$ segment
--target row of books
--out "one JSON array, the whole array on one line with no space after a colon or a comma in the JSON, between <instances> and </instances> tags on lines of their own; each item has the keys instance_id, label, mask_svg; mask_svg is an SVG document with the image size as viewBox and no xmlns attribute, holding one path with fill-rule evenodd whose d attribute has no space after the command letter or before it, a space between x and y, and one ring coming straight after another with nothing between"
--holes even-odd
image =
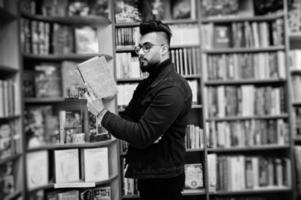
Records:
<instances>
[{"instance_id":1,"label":"row of books","mask_svg":"<svg viewBox=\"0 0 301 200\"><path fill-rule=\"evenodd\" d=\"M137 45L140 35L139 31L139 27L124 27L122 28L116 28L115 37L115 41L117 48L124 47L132 47Z\"/></svg>"},{"instance_id":2,"label":"row of books","mask_svg":"<svg viewBox=\"0 0 301 200\"><path fill-rule=\"evenodd\" d=\"M294 130L294 136L298 138L300 138L301 136L301 107L294 107L293 112L293 116L294 128L293 132Z\"/></svg>"},{"instance_id":3,"label":"row of books","mask_svg":"<svg viewBox=\"0 0 301 200\"><path fill-rule=\"evenodd\" d=\"M0 165L0 195L3 199L13 193L16 189L16 184L14 174L14 166L13 162L6 162Z\"/></svg>"},{"instance_id":4,"label":"row of books","mask_svg":"<svg viewBox=\"0 0 301 200\"><path fill-rule=\"evenodd\" d=\"M290 7L290 9L288 13L288 24L289 32L292 33L297 32L297 33L301 31L301 2L299 1L292 1Z\"/></svg>"},{"instance_id":5,"label":"row of books","mask_svg":"<svg viewBox=\"0 0 301 200\"><path fill-rule=\"evenodd\" d=\"M206 72L208 80L233 80L254 79L261 80L259 79L278 78L286 78L285 56L283 51L276 51L278 52L260 53L256 53L252 54L250 53L234 54L230 54L214 55L206 56L206 61L207 65L206 68L207 72Z\"/></svg>"},{"instance_id":6,"label":"row of books","mask_svg":"<svg viewBox=\"0 0 301 200\"><path fill-rule=\"evenodd\" d=\"M299 195L301 192L301 164L301 146L295 145L294 148L294 155L295 161L296 165L295 163L296 177L296 190L298 193Z\"/></svg>"},{"instance_id":7,"label":"row of books","mask_svg":"<svg viewBox=\"0 0 301 200\"><path fill-rule=\"evenodd\" d=\"M17 130L16 132L17 123L19 122L13 122L12 120L12 122L0 124L0 159L2 159L12 156L18 152L19 152L20 139L18 135L16 134Z\"/></svg>"},{"instance_id":8,"label":"row of books","mask_svg":"<svg viewBox=\"0 0 301 200\"><path fill-rule=\"evenodd\" d=\"M204 187L203 167L202 163L191 163L189 164L185 164L184 169L185 167L185 184L184 188L187 189L200 189ZM123 195L139 195L139 191L137 185L137 181L136 179L123 177L122 185L122 189ZM123 157L122 163L124 172L125 174L125 167L124 162L125 164L125 160Z\"/></svg>"},{"instance_id":9,"label":"row of books","mask_svg":"<svg viewBox=\"0 0 301 200\"><path fill-rule=\"evenodd\" d=\"M64 191L57 191L47 192L41 191L39 195L38 193L36 199L55 200L97 200L110 200L112 199L112 195L110 186L100 186L102 187L97 187L90 189L82 189L76 190L76 189Z\"/></svg>"},{"instance_id":10,"label":"row of books","mask_svg":"<svg viewBox=\"0 0 301 200\"><path fill-rule=\"evenodd\" d=\"M186 128L185 142L185 146L186 150L199 149L203 148L204 146L204 135L203 129L198 126L192 124L188 124ZM124 153L127 151L128 147L128 143L125 141L121 140L120 143L120 152Z\"/></svg>"},{"instance_id":11,"label":"row of books","mask_svg":"<svg viewBox=\"0 0 301 200\"><path fill-rule=\"evenodd\" d=\"M169 26L172 32L171 42L170 43L171 47L181 45L198 45L199 43L199 29L197 24L191 24L187 24L171 25ZM121 27L123 28L118 28L117 27L115 40L117 48L131 48L138 44L137 43L140 35L138 27L125 27L127 28Z\"/></svg>"},{"instance_id":12,"label":"row of books","mask_svg":"<svg viewBox=\"0 0 301 200\"><path fill-rule=\"evenodd\" d=\"M89 54L98 53L98 47L97 32L96 28L90 27L91 26L73 27L59 24L33 20L22 18L21 21L21 41L22 49L24 53L30 53L40 55L62 55L75 53L78 54Z\"/></svg>"},{"instance_id":13,"label":"row of books","mask_svg":"<svg viewBox=\"0 0 301 200\"><path fill-rule=\"evenodd\" d=\"M170 54L172 62L175 64L175 70L180 74L184 76L195 75L199 75L200 71L200 48L179 48L177 49L171 49ZM139 63L138 56L128 52L129 53L116 53L116 75L117 79L138 78L144 78L148 76L144 73L142 73L140 67Z\"/></svg>"},{"instance_id":14,"label":"row of books","mask_svg":"<svg viewBox=\"0 0 301 200\"><path fill-rule=\"evenodd\" d=\"M291 76L292 88L293 91L292 98L293 96L292 100L298 102L300 102L301 100L301 93L300 89L301 83L301 76L299 75L293 75Z\"/></svg>"},{"instance_id":15,"label":"row of books","mask_svg":"<svg viewBox=\"0 0 301 200\"><path fill-rule=\"evenodd\" d=\"M289 187L291 183L291 164L289 158L276 157L256 156L258 155L250 156L239 155L233 156L218 156L215 154L208 154L209 182L210 190L225 191L235 191L259 189L267 188L282 188Z\"/></svg>"},{"instance_id":16,"label":"row of books","mask_svg":"<svg viewBox=\"0 0 301 200\"><path fill-rule=\"evenodd\" d=\"M212 24L214 23L203 24L202 29L202 43L204 49L223 48L232 48L230 47L239 48L243 47L254 48L264 47L277 46L284 45L284 24L283 19L279 19L269 22L254 22L233 22L229 24L224 25Z\"/></svg>"},{"instance_id":17,"label":"row of books","mask_svg":"<svg viewBox=\"0 0 301 200\"><path fill-rule=\"evenodd\" d=\"M137 55L133 55L133 53L116 53L116 77L117 79L136 78L142 78L146 76L145 74L141 72L138 56Z\"/></svg>"},{"instance_id":18,"label":"row of books","mask_svg":"<svg viewBox=\"0 0 301 200\"><path fill-rule=\"evenodd\" d=\"M122 107L127 106L130 101L137 86L137 83L127 83L125 84L118 84L117 87L118 91L117 98L117 102L118 106L122 108ZM188 80L188 84L190 85L192 91L193 99L192 98L193 104L197 104L198 102L198 84L197 80Z\"/></svg>"},{"instance_id":19,"label":"row of books","mask_svg":"<svg viewBox=\"0 0 301 200\"><path fill-rule=\"evenodd\" d=\"M16 83L13 79L9 79L7 80L0 80L0 118L7 117L15 116L20 114L20 98L18 94L18 87Z\"/></svg>"},{"instance_id":20,"label":"row of books","mask_svg":"<svg viewBox=\"0 0 301 200\"><path fill-rule=\"evenodd\" d=\"M57 1L53 0L49 1L44 1L40 2L36 0L27 0L25 1L21 1L21 5L20 7L22 12L34 15L51 16L58 17L73 16L78 15L76 16L81 16L94 15L108 17L109 13L108 6L108 2L107 0L103 1L79 1L81 2L75 1L63 0Z\"/></svg>"},{"instance_id":21,"label":"row of books","mask_svg":"<svg viewBox=\"0 0 301 200\"><path fill-rule=\"evenodd\" d=\"M185 142L185 146L187 150L192 149L199 149L204 148L204 133L203 129L202 129L198 126L192 124L188 124L186 128Z\"/></svg>"},{"instance_id":22,"label":"row of books","mask_svg":"<svg viewBox=\"0 0 301 200\"><path fill-rule=\"evenodd\" d=\"M249 120L229 122L207 122L206 124L208 132L208 139L207 143L209 147L214 148L220 148L243 147L252 147L268 145L273 144L280 145L284 145L289 143L289 139L288 124L282 119L278 119L276 120Z\"/></svg>"},{"instance_id":23,"label":"row of books","mask_svg":"<svg viewBox=\"0 0 301 200\"><path fill-rule=\"evenodd\" d=\"M109 179L109 169L108 150L107 146L102 148L92 148L74 149L70 149L54 150L53 154L54 160L54 170L53 175L54 179L55 187L59 188L68 186L72 186L74 187L79 186L84 187L85 185L90 183L90 187L93 187L94 183L98 181L103 181ZM29 189L34 189L39 187L48 185L50 181L49 178L49 172L52 172L48 166L50 154L48 151L38 151L34 152L31 152L26 155L27 159L26 166L27 164L27 177L32 177L29 179L27 179L27 184Z\"/></svg>"},{"instance_id":24,"label":"row of books","mask_svg":"<svg viewBox=\"0 0 301 200\"><path fill-rule=\"evenodd\" d=\"M78 87L82 87L82 81L78 73L77 74L76 62L68 61L63 61L62 63L56 62L57 63L51 62L43 62L36 64L32 65L28 65L28 69L24 70L23 77L23 89L25 97L36 97L40 98L53 97L79 97L78 91Z\"/></svg>"},{"instance_id":25,"label":"row of books","mask_svg":"<svg viewBox=\"0 0 301 200\"><path fill-rule=\"evenodd\" d=\"M100 125L100 124L91 113L88 113L89 121L87 133L85 132L84 123L84 114L82 110L67 111L58 106L44 105L46 106L28 106L25 111L25 131L27 142L28 149L30 148L47 144L74 144L94 142L100 141L107 140L111 139L111 135L103 128Z\"/></svg>"},{"instance_id":26,"label":"row of books","mask_svg":"<svg viewBox=\"0 0 301 200\"><path fill-rule=\"evenodd\" d=\"M300 70L301 68L301 49L293 49L295 50L290 50L288 53L288 65L290 69L295 70Z\"/></svg>"},{"instance_id":27,"label":"row of books","mask_svg":"<svg viewBox=\"0 0 301 200\"><path fill-rule=\"evenodd\" d=\"M175 70L180 74L184 76L195 75L199 75L200 73L200 49L198 48L178 48L176 49L172 49L170 50L172 62L175 64Z\"/></svg>"},{"instance_id":28,"label":"row of books","mask_svg":"<svg viewBox=\"0 0 301 200\"><path fill-rule=\"evenodd\" d=\"M208 87L206 88L208 105L206 111L206 116L211 117L217 117L240 116L244 116L248 117L256 115L260 116L267 115L279 115L285 113L284 91L283 87L260 86L248 85L243 85L241 86L226 86Z\"/></svg>"},{"instance_id":29,"label":"row of books","mask_svg":"<svg viewBox=\"0 0 301 200\"><path fill-rule=\"evenodd\" d=\"M147 1L145 2L135 1L117 0L115 4L115 19L116 23L124 23L137 22L144 21L150 19L164 20L179 19L196 19L196 0L187 0L165 1Z\"/></svg>"}]
</instances>

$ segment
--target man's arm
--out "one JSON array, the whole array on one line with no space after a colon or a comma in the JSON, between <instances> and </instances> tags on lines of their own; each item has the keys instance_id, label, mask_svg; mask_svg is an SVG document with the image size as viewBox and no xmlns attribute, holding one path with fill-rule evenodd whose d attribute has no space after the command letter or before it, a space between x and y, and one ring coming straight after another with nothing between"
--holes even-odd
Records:
<instances>
[{"instance_id":1,"label":"man's arm","mask_svg":"<svg viewBox=\"0 0 301 200\"><path fill-rule=\"evenodd\" d=\"M174 121L175 121L182 109L184 104L184 99L183 95L180 91L180 89L174 86L170 86L164 88L159 91L158 95L153 99L149 107L141 118L137 123L126 120L108 111L104 116L102 121L102 125L117 138L124 140L128 142L137 148L145 148L155 142L159 137L163 135Z\"/></svg>"}]
</instances>

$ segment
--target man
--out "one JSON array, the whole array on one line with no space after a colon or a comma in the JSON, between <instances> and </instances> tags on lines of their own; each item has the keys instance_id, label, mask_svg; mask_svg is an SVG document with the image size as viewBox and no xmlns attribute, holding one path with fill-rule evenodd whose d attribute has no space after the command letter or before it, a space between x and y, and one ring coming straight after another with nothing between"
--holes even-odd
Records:
<instances>
[{"instance_id":1,"label":"man","mask_svg":"<svg viewBox=\"0 0 301 200\"><path fill-rule=\"evenodd\" d=\"M185 133L188 117L192 102L192 94L189 86L185 79L175 72L174 66L171 62L169 49L170 45L171 32L168 26L159 21L151 21L140 24L140 31L141 36L139 44L134 50L138 53L141 70L149 73L149 77L141 82L137 87L129 104L122 115L122 118L104 109L101 101L88 101L88 108L96 114L101 120L102 125L113 135L117 138L127 141L129 145L128 151L126 157L127 166L126 177L138 179L138 189L143 200L156 200L160 199L169 200L178 200L182 199L181 192L184 186L185 177L184 170L184 163L185 147L184 143Z\"/></svg>"}]
</instances>

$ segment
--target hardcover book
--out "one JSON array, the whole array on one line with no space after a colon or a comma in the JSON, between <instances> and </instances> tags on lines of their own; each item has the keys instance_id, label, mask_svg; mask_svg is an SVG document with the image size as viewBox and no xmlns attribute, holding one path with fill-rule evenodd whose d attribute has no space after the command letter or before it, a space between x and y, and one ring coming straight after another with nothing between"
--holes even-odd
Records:
<instances>
[{"instance_id":1,"label":"hardcover book","mask_svg":"<svg viewBox=\"0 0 301 200\"><path fill-rule=\"evenodd\" d=\"M54 151L55 169L55 182L58 183L78 182L80 181L79 172L80 169L79 164L79 156L78 149L66 149L64 150L56 150Z\"/></svg>"},{"instance_id":2,"label":"hardcover book","mask_svg":"<svg viewBox=\"0 0 301 200\"><path fill-rule=\"evenodd\" d=\"M48 185L48 152L46 151L40 151L36 152L31 152L26 154L26 158L27 164L26 162L27 168L27 185L29 189L33 189L39 187Z\"/></svg>"},{"instance_id":3,"label":"hardcover book","mask_svg":"<svg viewBox=\"0 0 301 200\"><path fill-rule=\"evenodd\" d=\"M185 183L185 187L191 189L195 189L204 187L203 180L203 170L201 162L196 164L185 164L185 176L186 174Z\"/></svg>"},{"instance_id":4,"label":"hardcover book","mask_svg":"<svg viewBox=\"0 0 301 200\"><path fill-rule=\"evenodd\" d=\"M111 200L111 188L107 186L108 187L100 187L93 189L94 196L94 200Z\"/></svg>"},{"instance_id":5,"label":"hardcover book","mask_svg":"<svg viewBox=\"0 0 301 200\"><path fill-rule=\"evenodd\" d=\"M106 180L109 178L108 149L106 148L88 148L83 150L84 164L84 173L83 171L84 176L84 180L87 182L101 181Z\"/></svg>"},{"instance_id":6,"label":"hardcover book","mask_svg":"<svg viewBox=\"0 0 301 200\"><path fill-rule=\"evenodd\" d=\"M61 78L61 74L57 65L56 64L48 63L44 63L46 64L36 65L35 68L35 91L36 97L60 97L61 95L61 82L60 84Z\"/></svg>"}]
</instances>

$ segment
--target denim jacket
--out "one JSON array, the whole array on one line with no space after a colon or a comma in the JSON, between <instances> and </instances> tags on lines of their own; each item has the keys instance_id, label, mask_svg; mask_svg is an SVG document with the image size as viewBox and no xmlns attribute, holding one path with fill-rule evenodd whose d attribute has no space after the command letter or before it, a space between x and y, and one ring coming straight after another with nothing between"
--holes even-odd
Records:
<instances>
[{"instance_id":1,"label":"denim jacket","mask_svg":"<svg viewBox=\"0 0 301 200\"><path fill-rule=\"evenodd\" d=\"M176 176L184 173L184 168L185 146L184 142L185 138L185 133L188 117L192 102L192 95L191 90L186 80L177 73L174 69L174 65L168 60L161 63L150 75L150 77L142 81L137 87L130 102L122 116L122 118L110 112L106 113L102 121L102 125L117 138L127 141L129 145L128 151L126 157L127 166L126 177L142 179L143 178L167 178Z\"/></svg>"}]
</instances>

